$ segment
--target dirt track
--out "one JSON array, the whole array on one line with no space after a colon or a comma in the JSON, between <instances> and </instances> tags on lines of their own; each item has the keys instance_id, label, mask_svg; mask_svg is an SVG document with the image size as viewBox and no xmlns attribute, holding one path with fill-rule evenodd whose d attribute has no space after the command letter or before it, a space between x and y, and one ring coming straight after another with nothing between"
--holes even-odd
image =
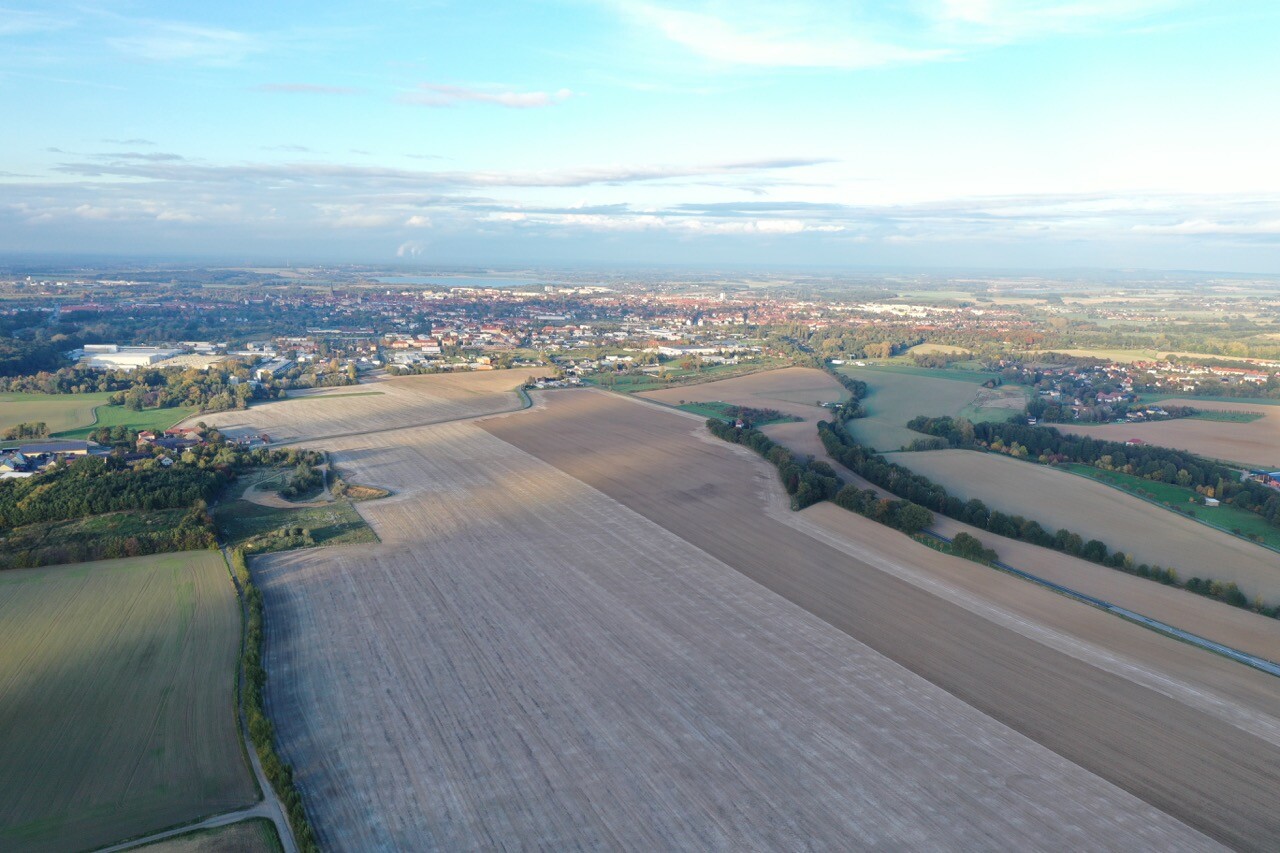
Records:
<instances>
[{"instance_id":1,"label":"dirt track","mask_svg":"<svg viewBox=\"0 0 1280 853\"><path fill-rule=\"evenodd\" d=\"M1123 624L1110 625L1089 655L1073 644L1061 649L1047 634L1039 640L941 598L880 568L895 562L941 567L959 562L897 537L888 554L853 537L849 546L864 553L862 561L766 514L759 488L773 473L743 448L714 444L691 433L688 420L640 404L590 391L553 396L542 410L486 423L486 429L591 485L991 715L1163 809L1232 844L1262 848L1270 846L1280 829L1272 795L1280 786L1280 756L1274 716L1255 709L1280 707L1280 689L1273 679ZM1100 614L1025 584L1004 594L1055 610L1086 637ZM1116 674L1116 660L1136 661L1150 676L1144 684ZM1190 682L1172 691L1160 675L1174 669ZM1200 699L1211 692L1231 711L1210 712Z\"/></svg>"},{"instance_id":2,"label":"dirt track","mask_svg":"<svg viewBox=\"0 0 1280 853\"><path fill-rule=\"evenodd\" d=\"M357 479L394 489L393 497L360 506L384 541L380 545L293 552L253 561L268 609L269 708L325 846L335 849L536 846L551 847L696 848L903 847L920 848L1205 847L1207 839L977 712L633 511L467 422L325 441ZM723 447L689 438L697 422L659 411L663 427L650 441L669 441L682 465L710 465L700 491L725 503L716 524L738 533L758 519L732 513L776 492L769 472ZM564 402L603 395L556 391L548 405L552 421L528 425L548 442ZM524 431L527 411L488 424ZM624 420L650 408L618 400ZM607 419L574 424L574 430L611 427ZM737 499L721 489L745 486ZM648 444L637 458L654 459Z\"/></svg>"}]
</instances>

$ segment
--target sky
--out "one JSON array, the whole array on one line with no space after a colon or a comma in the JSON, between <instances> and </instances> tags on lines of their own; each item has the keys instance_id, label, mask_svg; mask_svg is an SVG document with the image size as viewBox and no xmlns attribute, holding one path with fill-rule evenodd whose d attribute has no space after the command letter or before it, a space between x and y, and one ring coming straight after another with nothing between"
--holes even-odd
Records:
<instances>
[{"instance_id":1,"label":"sky","mask_svg":"<svg viewBox=\"0 0 1280 853\"><path fill-rule=\"evenodd\" d=\"M8 119L0 136L0 253L113 254L253 261L449 265L661 264L835 267L1143 268L1280 272L1280 3L1183 0L903 0L899 2L757 2L753 0L472 0L165 3L46 1L0 7L0 107Z\"/></svg>"}]
</instances>

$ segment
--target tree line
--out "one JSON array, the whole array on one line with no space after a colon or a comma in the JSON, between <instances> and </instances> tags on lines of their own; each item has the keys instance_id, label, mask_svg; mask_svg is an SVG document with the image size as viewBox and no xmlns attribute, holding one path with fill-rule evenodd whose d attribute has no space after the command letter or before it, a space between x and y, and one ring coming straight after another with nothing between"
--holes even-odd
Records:
<instances>
[{"instance_id":1,"label":"tree line","mask_svg":"<svg viewBox=\"0 0 1280 853\"><path fill-rule=\"evenodd\" d=\"M274 740L274 727L265 711L264 700L267 676L263 661L265 615L262 594L253 582L243 550L237 549L231 555L232 572L238 583L248 611L247 625L243 656L245 725L266 775L284 807L298 847L304 853L317 853L320 848L303 806L301 796L293 779L293 768L276 751Z\"/></svg>"},{"instance_id":2,"label":"tree line","mask_svg":"<svg viewBox=\"0 0 1280 853\"><path fill-rule=\"evenodd\" d=\"M932 524L933 516L927 509L907 501L882 499L872 490L861 491L851 485L840 488L839 477L827 462L807 460L800 461L786 448L774 442L759 430L739 428L715 419L709 419L706 426L713 434L724 440L750 447L777 467L784 487L792 499L792 508L798 510L824 500L832 500L839 506L911 535L918 533Z\"/></svg>"},{"instance_id":3,"label":"tree line","mask_svg":"<svg viewBox=\"0 0 1280 853\"><path fill-rule=\"evenodd\" d=\"M787 492L792 498L792 507L798 510L835 496L839 486L839 481L830 465L823 462L803 461L797 460L791 451L773 441L761 431L751 428L740 428L715 418L706 420L707 429L722 440L747 446L761 455L778 469L780 478Z\"/></svg>"},{"instance_id":4,"label":"tree line","mask_svg":"<svg viewBox=\"0 0 1280 853\"><path fill-rule=\"evenodd\" d=\"M4 440L13 440L48 437L48 428L46 422L42 422L22 423L4 430L3 437Z\"/></svg>"},{"instance_id":5,"label":"tree line","mask_svg":"<svg viewBox=\"0 0 1280 853\"><path fill-rule=\"evenodd\" d=\"M901 465L889 462L882 456L850 439L839 426L823 421L818 424L819 434L829 454L843 465L870 482L898 496L933 511L998 535L1025 541L1169 585L1185 587L1191 591L1212 596L1233 605L1252 608L1265 615L1274 617L1280 615L1280 605L1268 605L1260 601L1249 602L1235 585L1197 577L1182 584L1175 569L1138 563L1123 551L1111 549L1098 539L1086 540L1079 534L1064 528L1051 533L1036 521L990 509L978 498L966 500L948 493L944 487Z\"/></svg>"},{"instance_id":6,"label":"tree line","mask_svg":"<svg viewBox=\"0 0 1280 853\"><path fill-rule=\"evenodd\" d=\"M906 424L911 429L937 438L953 447L983 447L1020 458L1051 464L1072 462L1133 475L1146 479L1191 488L1202 494L1257 514L1273 525L1280 526L1280 493L1252 480L1242 479L1237 470L1184 451L1152 445L1131 445L1061 432L1055 428L1010 422L972 424L961 418L919 416Z\"/></svg>"},{"instance_id":7,"label":"tree line","mask_svg":"<svg viewBox=\"0 0 1280 853\"><path fill-rule=\"evenodd\" d=\"M45 538L43 529L28 536L27 531L16 531L4 540L4 550L0 554L0 569L23 568L139 556L151 554L215 548L216 543L211 520L203 503L197 503L174 524L157 530L140 531L123 535L110 533L91 533Z\"/></svg>"}]
</instances>

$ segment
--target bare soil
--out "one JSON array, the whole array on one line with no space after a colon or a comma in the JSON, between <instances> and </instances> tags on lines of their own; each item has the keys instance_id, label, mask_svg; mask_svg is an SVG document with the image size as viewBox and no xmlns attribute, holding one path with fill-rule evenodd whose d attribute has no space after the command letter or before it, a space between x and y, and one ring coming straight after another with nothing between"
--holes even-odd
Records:
<instances>
[{"instance_id":1,"label":"bare soil","mask_svg":"<svg viewBox=\"0 0 1280 853\"><path fill-rule=\"evenodd\" d=\"M1009 594L1045 606L1044 595L1077 628L1076 641L1021 626L1024 610L1008 612L1001 621L900 577L893 569L904 564L929 573L964 562L926 549L899 535L889 547L870 549L856 535L846 542L861 558L805 532L767 510L781 503L772 470L747 449L718 442L669 413L592 392L574 392L550 398L541 410L486 423L485 428L590 485L1013 728L1163 810L1233 845L1266 848L1280 827L1270 794L1280 783L1280 741L1274 709L1280 706L1280 688L1275 679L1116 620L1098 640L1086 637L1100 612L1026 584Z\"/></svg>"},{"instance_id":2,"label":"bare soil","mask_svg":"<svg viewBox=\"0 0 1280 853\"><path fill-rule=\"evenodd\" d=\"M1280 555L1247 541L1101 483L1047 466L1016 460L1003 455L965 450L944 450L895 455L892 459L944 486L951 494L982 500L990 508L1036 520L1049 531L1065 527L1087 540L1095 538L1134 557L1137 562L1174 568L1183 581L1194 576L1234 582L1250 597L1260 596L1268 602L1280 601ZM1196 511L1210 514L1214 509L1199 507Z\"/></svg>"},{"instance_id":3,"label":"bare soil","mask_svg":"<svg viewBox=\"0 0 1280 853\"><path fill-rule=\"evenodd\" d=\"M1189 398L1163 401L1171 405L1184 405L1207 410L1262 412L1263 418L1245 423L1214 421L1186 418L1135 424L1073 424L1053 425L1066 432L1121 442L1136 438L1150 444L1184 450L1204 456L1272 470L1280 469L1280 407L1245 403L1225 403Z\"/></svg>"},{"instance_id":4,"label":"bare soil","mask_svg":"<svg viewBox=\"0 0 1280 853\"><path fill-rule=\"evenodd\" d=\"M269 708L325 848L617 847L630 849L851 847L974 848L996 845L1032 849L1117 846L1201 850L1209 839L975 710L632 509L467 421L323 440L337 464L359 481L391 488L392 497L359 506L383 543L273 555L252 562L268 609ZM722 535L757 542L751 526L763 521L840 562L844 556L763 513L780 496L771 471L726 444L694 438L698 420L595 392L537 394L541 411L510 414L484 424L554 445L556 429L593 464L621 457L614 488L648 490L673 512L686 505ZM632 456L605 433L583 443L582 433L618 426L624 439L654 429ZM658 477L676 466L685 472L654 489L654 476L634 477L633 465L647 463ZM602 410L579 410L579 401L606 401Z\"/></svg>"}]
</instances>

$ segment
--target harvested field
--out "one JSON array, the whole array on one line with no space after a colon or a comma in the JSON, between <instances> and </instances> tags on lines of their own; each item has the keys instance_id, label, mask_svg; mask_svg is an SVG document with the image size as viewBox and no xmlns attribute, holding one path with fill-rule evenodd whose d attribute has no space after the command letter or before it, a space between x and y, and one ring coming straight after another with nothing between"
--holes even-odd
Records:
<instances>
[{"instance_id":1,"label":"harvested field","mask_svg":"<svg viewBox=\"0 0 1280 853\"><path fill-rule=\"evenodd\" d=\"M256 794L241 748L234 710L234 681L241 629L240 610L223 559L218 552L190 552L0 573L0 768L0 848L7 850L77 850L102 845L254 802Z\"/></svg>"},{"instance_id":2,"label":"harvested field","mask_svg":"<svg viewBox=\"0 0 1280 853\"><path fill-rule=\"evenodd\" d=\"M1220 839L1237 846L1266 848L1280 828L1270 795L1280 783L1280 722L1274 717L1280 694L1274 679L1114 619L1096 639L1088 635L1103 614L1024 583L1007 591L1014 599L1054 609L1075 631L1047 630L1011 608L998 620L941 583L949 566L964 564L898 536L882 549L829 531L830 542L819 539L783 510L774 472L745 448L716 442L680 416L588 391L550 395L543 409L483 423L486 429L586 483L966 701L1072 761ZM904 566L924 576L913 580L899 576Z\"/></svg>"},{"instance_id":3,"label":"harvested field","mask_svg":"<svg viewBox=\"0 0 1280 853\"><path fill-rule=\"evenodd\" d=\"M954 495L982 500L990 508L1036 520L1049 531L1065 527L1087 540L1095 538L1134 557L1136 561L1175 569L1182 580L1196 576L1236 582L1249 597L1259 595L1269 602L1280 601L1280 558L1275 553L1098 482L1046 466L1016 460L1003 455L965 450L943 450L897 455L890 458L937 482Z\"/></svg>"},{"instance_id":4,"label":"harvested field","mask_svg":"<svg viewBox=\"0 0 1280 853\"><path fill-rule=\"evenodd\" d=\"M817 403L847 400L849 395L837 381L821 370L793 367L687 387L641 393L635 396L675 406L681 401L717 400L738 405L759 408L771 408L802 419L798 422L772 424L761 428L769 437L796 452L822 459L828 458L816 431L816 421L829 418L830 412Z\"/></svg>"},{"instance_id":5,"label":"harvested field","mask_svg":"<svg viewBox=\"0 0 1280 853\"><path fill-rule=\"evenodd\" d=\"M1197 419L1178 419L1137 424L1053 424L1065 432L1121 442L1136 438L1150 444L1184 450L1207 457L1270 470L1280 469L1280 407L1246 403L1206 402L1194 398L1163 400L1163 404L1192 406L1204 410L1251 412L1261 413L1263 417L1247 422L1227 422Z\"/></svg>"},{"instance_id":6,"label":"harvested field","mask_svg":"<svg viewBox=\"0 0 1280 853\"><path fill-rule=\"evenodd\" d=\"M223 853L230 850L239 853L276 853L282 849L275 827L270 821L263 819L251 819L219 828L198 831L135 848L146 853Z\"/></svg>"},{"instance_id":7,"label":"harvested field","mask_svg":"<svg viewBox=\"0 0 1280 853\"><path fill-rule=\"evenodd\" d=\"M361 507L384 543L256 558L252 568L268 607L269 710L278 724L282 753L294 764L322 843L333 849L523 847L691 848L1081 846L1204 847L1207 839L972 709L629 509L467 422L343 439L333 455L354 477L393 488L393 497ZM672 456L700 486L671 507L718 504L718 527L736 534L733 510L754 507L770 476L724 447L689 439L691 420L596 392L554 392L547 406L600 400L647 424L650 412L667 428L650 440L680 444ZM524 434L526 412L488 424ZM727 492L718 472L745 477L745 493ZM611 419L577 424L573 431L611 426ZM650 443L635 461L655 459Z\"/></svg>"},{"instance_id":8,"label":"harvested field","mask_svg":"<svg viewBox=\"0 0 1280 853\"><path fill-rule=\"evenodd\" d=\"M823 371L811 368L791 367L689 386L640 393L638 396L677 406L682 401L717 401L759 408L771 408L812 421L827 414L818 402L835 402L847 399L849 395L838 382Z\"/></svg>"},{"instance_id":9,"label":"harvested field","mask_svg":"<svg viewBox=\"0 0 1280 853\"><path fill-rule=\"evenodd\" d=\"M1268 659L1275 658L1280 644L1280 621L1266 617L1059 552L997 535L936 513L932 531L952 539L960 531L974 536L996 551L1003 562L1042 578L1181 628L1213 641ZM836 468L846 480L861 489L871 489L882 495L890 494L840 466ZM983 567L978 576L978 592L991 583L991 570ZM818 505L802 513L801 518L824 513ZM832 517L839 518L850 514L841 510Z\"/></svg>"},{"instance_id":10,"label":"harvested field","mask_svg":"<svg viewBox=\"0 0 1280 853\"><path fill-rule=\"evenodd\" d=\"M358 388L383 392L371 395L354 393L348 388L338 387L327 393L316 393L254 405L248 410L202 415L200 419L233 437L248 434L268 434L273 442L341 436L358 432L369 432L442 422L521 407L520 399L512 393L529 375L548 375L550 370L541 368L504 371L487 371L389 378Z\"/></svg>"},{"instance_id":11,"label":"harvested field","mask_svg":"<svg viewBox=\"0 0 1280 853\"><path fill-rule=\"evenodd\" d=\"M944 371L919 368L862 368L847 366L839 369L842 373L868 383L869 393L862 403L868 417L849 422L849 429L859 442L882 452L896 451L922 436L906 428L905 424L917 415L942 416L964 416L974 421L1007 419L1012 412L1025 406L1027 390L1020 386L1004 386L994 389L983 388L982 383L991 378L991 374L954 370Z\"/></svg>"}]
</instances>

